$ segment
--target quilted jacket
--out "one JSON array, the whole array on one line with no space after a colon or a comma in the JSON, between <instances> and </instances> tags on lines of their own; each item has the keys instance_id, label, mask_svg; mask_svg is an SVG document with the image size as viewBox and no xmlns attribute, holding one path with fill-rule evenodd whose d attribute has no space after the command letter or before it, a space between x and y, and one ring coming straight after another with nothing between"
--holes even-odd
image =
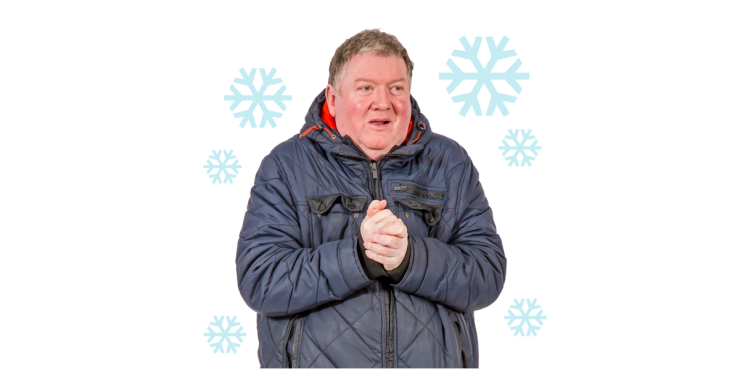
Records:
<instances>
[{"instance_id":1,"label":"quilted jacket","mask_svg":"<svg viewBox=\"0 0 740 389\"><path fill-rule=\"evenodd\" d=\"M260 366L264 368L313 368L336 367L369 368L478 368L479 354L474 312L493 304L504 286L507 260L476 170L464 149L451 139L432 132L430 124L411 96L413 124L408 140L375 162L371 160L349 139L320 119L325 98L323 90L311 105L300 133L277 146L260 162L237 245L236 267L239 290L248 306L257 312ZM409 262L405 275L397 284L370 279L361 266L357 233L372 199L387 200L387 207L406 224L409 236Z\"/></svg>"}]
</instances>

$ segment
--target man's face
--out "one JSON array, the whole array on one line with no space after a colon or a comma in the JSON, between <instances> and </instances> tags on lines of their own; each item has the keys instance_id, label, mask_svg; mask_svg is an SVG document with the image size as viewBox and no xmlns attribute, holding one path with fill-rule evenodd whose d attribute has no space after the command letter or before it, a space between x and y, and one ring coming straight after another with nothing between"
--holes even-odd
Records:
<instances>
[{"instance_id":1,"label":"man's face","mask_svg":"<svg viewBox=\"0 0 740 389\"><path fill-rule=\"evenodd\" d=\"M405 139L411 118L410 89L406 66L402 59L395 56L383 57L372 54L354 55L347 65L346 71L339 86L340 96L332 85L328 85L326 93L329 111L334 117L339 131L342 136L348 135L371 159L375 160L388 153L393 146L399 144Z\"/></svg>"}]
</instances>

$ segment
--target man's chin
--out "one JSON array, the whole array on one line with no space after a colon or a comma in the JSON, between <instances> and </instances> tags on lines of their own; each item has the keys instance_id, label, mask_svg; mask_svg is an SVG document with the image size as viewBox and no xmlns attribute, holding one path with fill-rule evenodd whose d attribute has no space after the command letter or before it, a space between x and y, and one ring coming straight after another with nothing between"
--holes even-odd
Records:
<instances>
[{"instance_id":1,"label":"man's chin","mask_svg":"<svg viewBox=\"0 0 740 389\"><path fill-rule=\"evenodd\" d=\"M384 140L374 140L366 141L362 142L365 147L366 148L375 152L380 152L391 148L390 143L391 142L386 139Z\"/></svg>"}]
</instances>

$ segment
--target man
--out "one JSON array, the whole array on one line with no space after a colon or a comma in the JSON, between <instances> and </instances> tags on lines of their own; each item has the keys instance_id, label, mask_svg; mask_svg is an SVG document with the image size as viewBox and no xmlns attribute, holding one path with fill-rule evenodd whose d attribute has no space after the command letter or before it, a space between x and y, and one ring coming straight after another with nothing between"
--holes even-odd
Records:
<instances>
[{"instance_id":1,"label":"man","mask_svg":"<svg viewBox=\"0 0 740 389\"><path fill-rule=\"evenodd\" d=\"M239 239L236 259L239 290L248 306L257 312L260 367L323 367L384 368L478 367L478 344L473 312L494 303L503 288L507 263L478 174L465 150L451 139L435 134L410 93L413 65L404 47L392 35L365 29L339 46L330 64L329 84L313 102L300 133L274 148L262 162L257 173Z\"/></svg>"}]
</instances>

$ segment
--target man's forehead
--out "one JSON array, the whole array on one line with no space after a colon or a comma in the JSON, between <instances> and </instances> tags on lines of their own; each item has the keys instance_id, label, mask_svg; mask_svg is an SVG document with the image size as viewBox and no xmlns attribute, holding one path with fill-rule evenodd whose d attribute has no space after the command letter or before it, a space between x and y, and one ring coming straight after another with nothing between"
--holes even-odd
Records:
<instances>
[{"instance_id":1,"label":"man's forehead","mask_svg":"<svg viewBox=\"0 0 740 389\"><path fill-rule=\"evenodd\" d=\"M366 82L377 83L378 81L374 79L370 78L357 77L359 78L355 78L354 82L356 83L361 82ZM389 81L389 83L392 83L403 82L407 81L405 77L401 77L403 78L399 78Z\"/></svg>"}]
</instances>

